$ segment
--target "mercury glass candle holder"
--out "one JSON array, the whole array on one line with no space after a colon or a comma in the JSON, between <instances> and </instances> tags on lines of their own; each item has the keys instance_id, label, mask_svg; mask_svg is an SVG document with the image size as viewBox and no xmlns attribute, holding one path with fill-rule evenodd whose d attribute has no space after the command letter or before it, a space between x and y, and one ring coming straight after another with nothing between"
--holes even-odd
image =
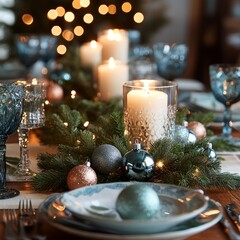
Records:
<instances>
[{"instance_id":1,"label":"mercury glass candle holder","mask_svg":"<svg viewBox=\"0 0 240 240\"><path fill-rule=\"evenodd\" d=\"M177 102L177 83L164 80L149 80L145 79L143 80L136 80L125 82L123 85L123 98L124 114L125 132L128 137L131 144L133 144L138 139L146 149L149 149L152 143L160 139L167 138L172 138L174 133Z\"/></svg>"}]
</instances>

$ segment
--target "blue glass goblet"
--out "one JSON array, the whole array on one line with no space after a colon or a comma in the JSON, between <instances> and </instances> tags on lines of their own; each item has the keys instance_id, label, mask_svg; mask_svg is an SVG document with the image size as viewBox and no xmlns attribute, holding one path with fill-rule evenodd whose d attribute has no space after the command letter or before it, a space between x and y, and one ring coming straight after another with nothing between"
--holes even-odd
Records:
<instances>
[{"instance_id":1,"label":"blue glass goblet","mask_svg":"<svg viewBox=\"0 0 240 240\"><path fill-rule=\"evenodd\" d=\"M160 42L153 45L153 51L154 59L157 65L158 74L162 77L170 81L182 76L186 67L187 63L188 50L188 46L184 44L168 43L162 43Z\"/></svg>"},{"instance_id":2,"label":"blue glass goblet","mask_svg":"<svg viewBox=\"0 0 240 240\"><path fill-rule=\"evenodd\" d=\"M6 143L8 136L16 131L20 124L22 115L22 106L24 90L24 85L8 85L2 84L0 87L0 199L5 199L14 197L19 195L19 191L14 189L10 189L6 188Z\"/></svg>"},{"instance_id":3,"label":"blue glass goblet","mask_svg":"<svg viewBox=\"0 0 240 240\"><path fill-rule=\"evenodd\" d=\"M232 127L231 106L240 100L240 66L236 66L228 64L215 64L210 66L209 71L210 77L211 89L217 101L221 102L225 107L223 118L224 124L220 138L230 141L233 144L240 144L240 139L232 137Z\"/></svg>"},{"instance_id":4,"label":"blue glass goblet","mask_svg":"<svg viewBox=\"0 0 240 240\"><path fill-rule=\"evenodd\" d=\"M28 75L30 72L30 70L34 63L36 63L40 57L39 53L40 49L40 40L38 36L29 34L18 34L16 37L16 47L17 53L19 58L27 69L28 71Z\"/></svg>"}]
</instances>

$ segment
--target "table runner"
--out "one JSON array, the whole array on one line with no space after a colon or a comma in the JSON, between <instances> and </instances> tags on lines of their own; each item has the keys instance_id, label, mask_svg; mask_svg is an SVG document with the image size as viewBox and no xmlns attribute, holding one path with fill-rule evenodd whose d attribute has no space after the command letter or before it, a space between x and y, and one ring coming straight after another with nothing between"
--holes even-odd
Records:
<instances>
[{"instance_id":1,"label":"table runner","mask_svg":"<svg viewBox=\"0 0 240 240\"><path fill-rule=\"evenodd\" d=\"M0 209L9 208L18 208L18 204L20 199L32 199L34 209L35 208L37 208L42 201L47 198L50 194L44 193L37 193L33 191L20 191L20 196L5 200L0 200ZM240 152L217 152L217 155L223 158L222 165L222 172L228 172L233 173L240 174ZM57 151L56 147L51 147L43 145L35 144L29 144L29 154L31 161L31 169L34 171L38 171L36 158L38 154L42 152L46 152L53 153ZM16 142L11 144L7 144L7 153L6 155L10 157L19 157L19 146ZM10 176L7 176L7 182L14 181L14 178Z\"/></svg>"}]
</instances>

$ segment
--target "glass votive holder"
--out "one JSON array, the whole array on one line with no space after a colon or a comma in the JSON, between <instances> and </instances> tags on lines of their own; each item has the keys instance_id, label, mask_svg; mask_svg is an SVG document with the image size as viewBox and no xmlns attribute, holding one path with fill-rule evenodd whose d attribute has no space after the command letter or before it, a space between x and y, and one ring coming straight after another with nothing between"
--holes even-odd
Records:
<instances>
[{"instance_id":1,"label":"glass votive holder","mask_svg":"<svg viewBox=\"0 0 240 240\"><path fill-rule=\"evenodd\" d=\"M142 80L134 80L123 83L123 99L124 115L125 133L128 137L131 144L138 140L146 149L150 149L151 144L160 139L167 138L172 138L174 133L177 103L177 83L164 80L149 80L146 79Z\"/></svg>"},{"instance_id":2,"label":"glass votive holder","mask_svg":"<svg viewBox=\"0 0 240 240\"><path fill-rule=\"evenodd\" d=\"M44 105L46 94L46 86L44 82L40 81L35 78L33 78L31 83L26 83L25 87L25 91L23 105L23 113L22 120L20 126L23 128L27 128L29 129L34 128L38 128L44 126L45 122L45 109Z\"/></svg>"}]
</instances>

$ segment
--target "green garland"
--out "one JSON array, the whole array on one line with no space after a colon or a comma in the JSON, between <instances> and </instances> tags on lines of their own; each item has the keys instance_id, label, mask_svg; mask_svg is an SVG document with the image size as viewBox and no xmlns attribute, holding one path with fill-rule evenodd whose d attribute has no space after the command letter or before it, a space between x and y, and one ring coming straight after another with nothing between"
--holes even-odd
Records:
<instances>
[{"instance_id":1,"label":"green garland","mask_svg":"<svg viewBox=\"0 0 240 240\"><path fill-rule=\"evenodd\" d=\"M40 136L42 143L49 144L54 142L58 144L58 152L55 154L43 153L38 156L38 166L42 171L35 176L32 184L37 191L63 191L67 190L67 183L66 181L68 173L73 167L84 163L91 158L92 153L96 147L102 144L110 144L118 148L122 155L132 149L127 138L124 134L124 127L122 111L115 111L111 113L106 112L86 127L83 126L87 119L87 115L85 111L72 110L68 105L61 105L58 112L47 116L46 126ZM209 158L207 151L199 151L205 149L209 138L193 143L184 144L178 141L166 139L159 140L154 143L149 151L157 165L160 160L162 164L156 171L155 175L149 181L173 184L189 187L199 187L206 188L215 187L232 189L240 187L240 177L234 174L226 173L221 173L221 160L218 156L215 161ZM100 175L98 172L98 183L118 181L122 181L122 174L120 170L108 175ZM185 109L183 110L178 110L177 120L181 122L189 112ZM212 118L209 114L204 116L206 123Z\"/></svg>"}]
</instances>

